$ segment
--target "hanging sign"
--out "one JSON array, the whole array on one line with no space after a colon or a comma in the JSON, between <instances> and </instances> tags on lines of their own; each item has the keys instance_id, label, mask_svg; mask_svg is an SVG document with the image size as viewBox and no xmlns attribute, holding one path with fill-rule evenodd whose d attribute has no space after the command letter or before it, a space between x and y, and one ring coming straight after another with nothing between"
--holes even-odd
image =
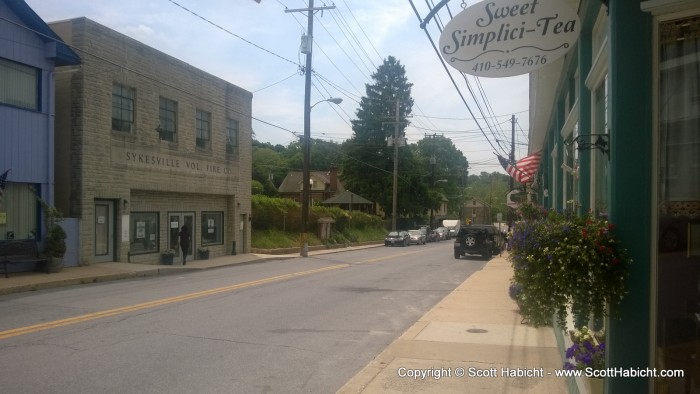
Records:
<instances>
[{"instance_id":1,"label":"hanging sign","mask_svg":"<svg viewBox=\"0 0 700 394\"><path fill-rule=\"evenodd\" d=\"M533 202L537 193L535 190L529 188L526 190L518 189L512 190L506 194L506 205L511 208L518 209L522 203L527 202Z\"/></svg>"},{"instance_id":2,"label":"hanging sign","mask_svg":"<svg viewBox=\"0 0 700 394\"><path fill-rule=\"evenodd\" d=\"M568 52L577 40L580 30L580 23L576 11L560 0L486 0L469 7L453 18L444 28L439 41L441 55L448 63L458 70L475 76L494 77L506 77L527 73L551 63Z\"/></svg>"}]
</instances>

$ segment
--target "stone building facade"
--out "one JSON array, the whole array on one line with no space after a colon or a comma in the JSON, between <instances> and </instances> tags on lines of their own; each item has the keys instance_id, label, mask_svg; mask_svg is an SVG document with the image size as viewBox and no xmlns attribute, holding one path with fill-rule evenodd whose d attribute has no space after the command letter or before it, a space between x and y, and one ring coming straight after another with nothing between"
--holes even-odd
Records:
<instances>
[{"instance_id":1,"label":"stone building facade","mask_svg":"<svg viewBox=\"0 0 700 394\"><path fill-rule=\"evenodd\" d=\"M69 218L78 218L79 260L80 265L114 261L159 264L162 253L172 248L180 262L182 252L179 247L178 233L184 224L192 234L187 254L197 258L197 249L208 249L210 256L249 252L250 246L252 128L251 123L252 93L86 18L77 18L50 24L52 28L85 59L80 68L57 75L56 90L61 99L56 109L56 204Z\"/></svg>"}]
</instances>

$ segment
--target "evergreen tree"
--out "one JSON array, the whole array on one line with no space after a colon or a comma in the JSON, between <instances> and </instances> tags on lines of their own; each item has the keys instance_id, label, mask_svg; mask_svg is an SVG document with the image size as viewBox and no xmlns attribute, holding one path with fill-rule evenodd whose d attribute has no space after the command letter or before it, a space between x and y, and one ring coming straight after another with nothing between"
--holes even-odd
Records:
<instances>
[{"instance_id":1,"label":"evergreen tree","mask_svg":"<svg viewBox=\"0 0 700 394\"><path fill-rule=\"evenodd\" d=\"M411 114L413 103L411 92L412 84L407 81L404 67L394 57L389 56L372 76L374 83L366 85L366 95L361 98L359 108L356 113L357 119L352 121L353 136L344 143L341 178L346 188L370 200L378 203L387 215L392 215L394 158L394 147L387 144L394 139L397 116L397 99L398 101L398 140L403 142L407 125L407 117ZM421 180L421 165L407 145L398 147L399 156L397 210L399 215L410 216L426 213L428 202L428 195L425 182Z\"/></svg>"}]
</instances>

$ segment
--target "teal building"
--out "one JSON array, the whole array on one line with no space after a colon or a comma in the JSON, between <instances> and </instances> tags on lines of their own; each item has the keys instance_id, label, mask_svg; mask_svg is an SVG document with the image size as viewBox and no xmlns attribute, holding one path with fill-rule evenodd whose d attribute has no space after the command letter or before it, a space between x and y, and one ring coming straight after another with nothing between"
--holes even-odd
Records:
<instances>
[{"instance_id":1,"label":"teal building","mask_svg":"<svg viewBox=\"0 0 700 394\"><path fill-rule=\"evenodd\" d=\"M616 226L616 233L630 253L633 263L621 315L605 322L607 341L607 367L628 371L642 368L671 369L683 372L674 377L609 377L605 379L605 393L700 393L700 0L572 0L561 2L578 10L581 31L578 41L565 57L530 73L530 130L529 153L542 152L542 161L533 187L540 205L561 211L570 209L605 217ZM571 392L578 392L581 388L571 384Z\"/></svg>"}]
</instances>

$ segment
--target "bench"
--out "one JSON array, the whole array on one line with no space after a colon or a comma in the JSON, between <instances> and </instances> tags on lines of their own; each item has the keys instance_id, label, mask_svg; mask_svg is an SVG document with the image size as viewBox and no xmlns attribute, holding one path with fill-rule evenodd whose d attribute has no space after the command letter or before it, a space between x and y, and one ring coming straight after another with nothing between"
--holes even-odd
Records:
<instances>
[{"instance_id":1,"label":"bench","mask_svg":"<svg viewBox=\"0 0 700 394\"><path fill-rule=\"evenodd\" d=\"M38 263L40 267L44 265L48 274L48 262L47 258L41 255L38 250L37 242L32 239L27 239L23 240L6 240L0 241L0 264L2 264L4 269L5 277L8 278L7 264L32 263Z\"/></svg>"}]
</instances>

